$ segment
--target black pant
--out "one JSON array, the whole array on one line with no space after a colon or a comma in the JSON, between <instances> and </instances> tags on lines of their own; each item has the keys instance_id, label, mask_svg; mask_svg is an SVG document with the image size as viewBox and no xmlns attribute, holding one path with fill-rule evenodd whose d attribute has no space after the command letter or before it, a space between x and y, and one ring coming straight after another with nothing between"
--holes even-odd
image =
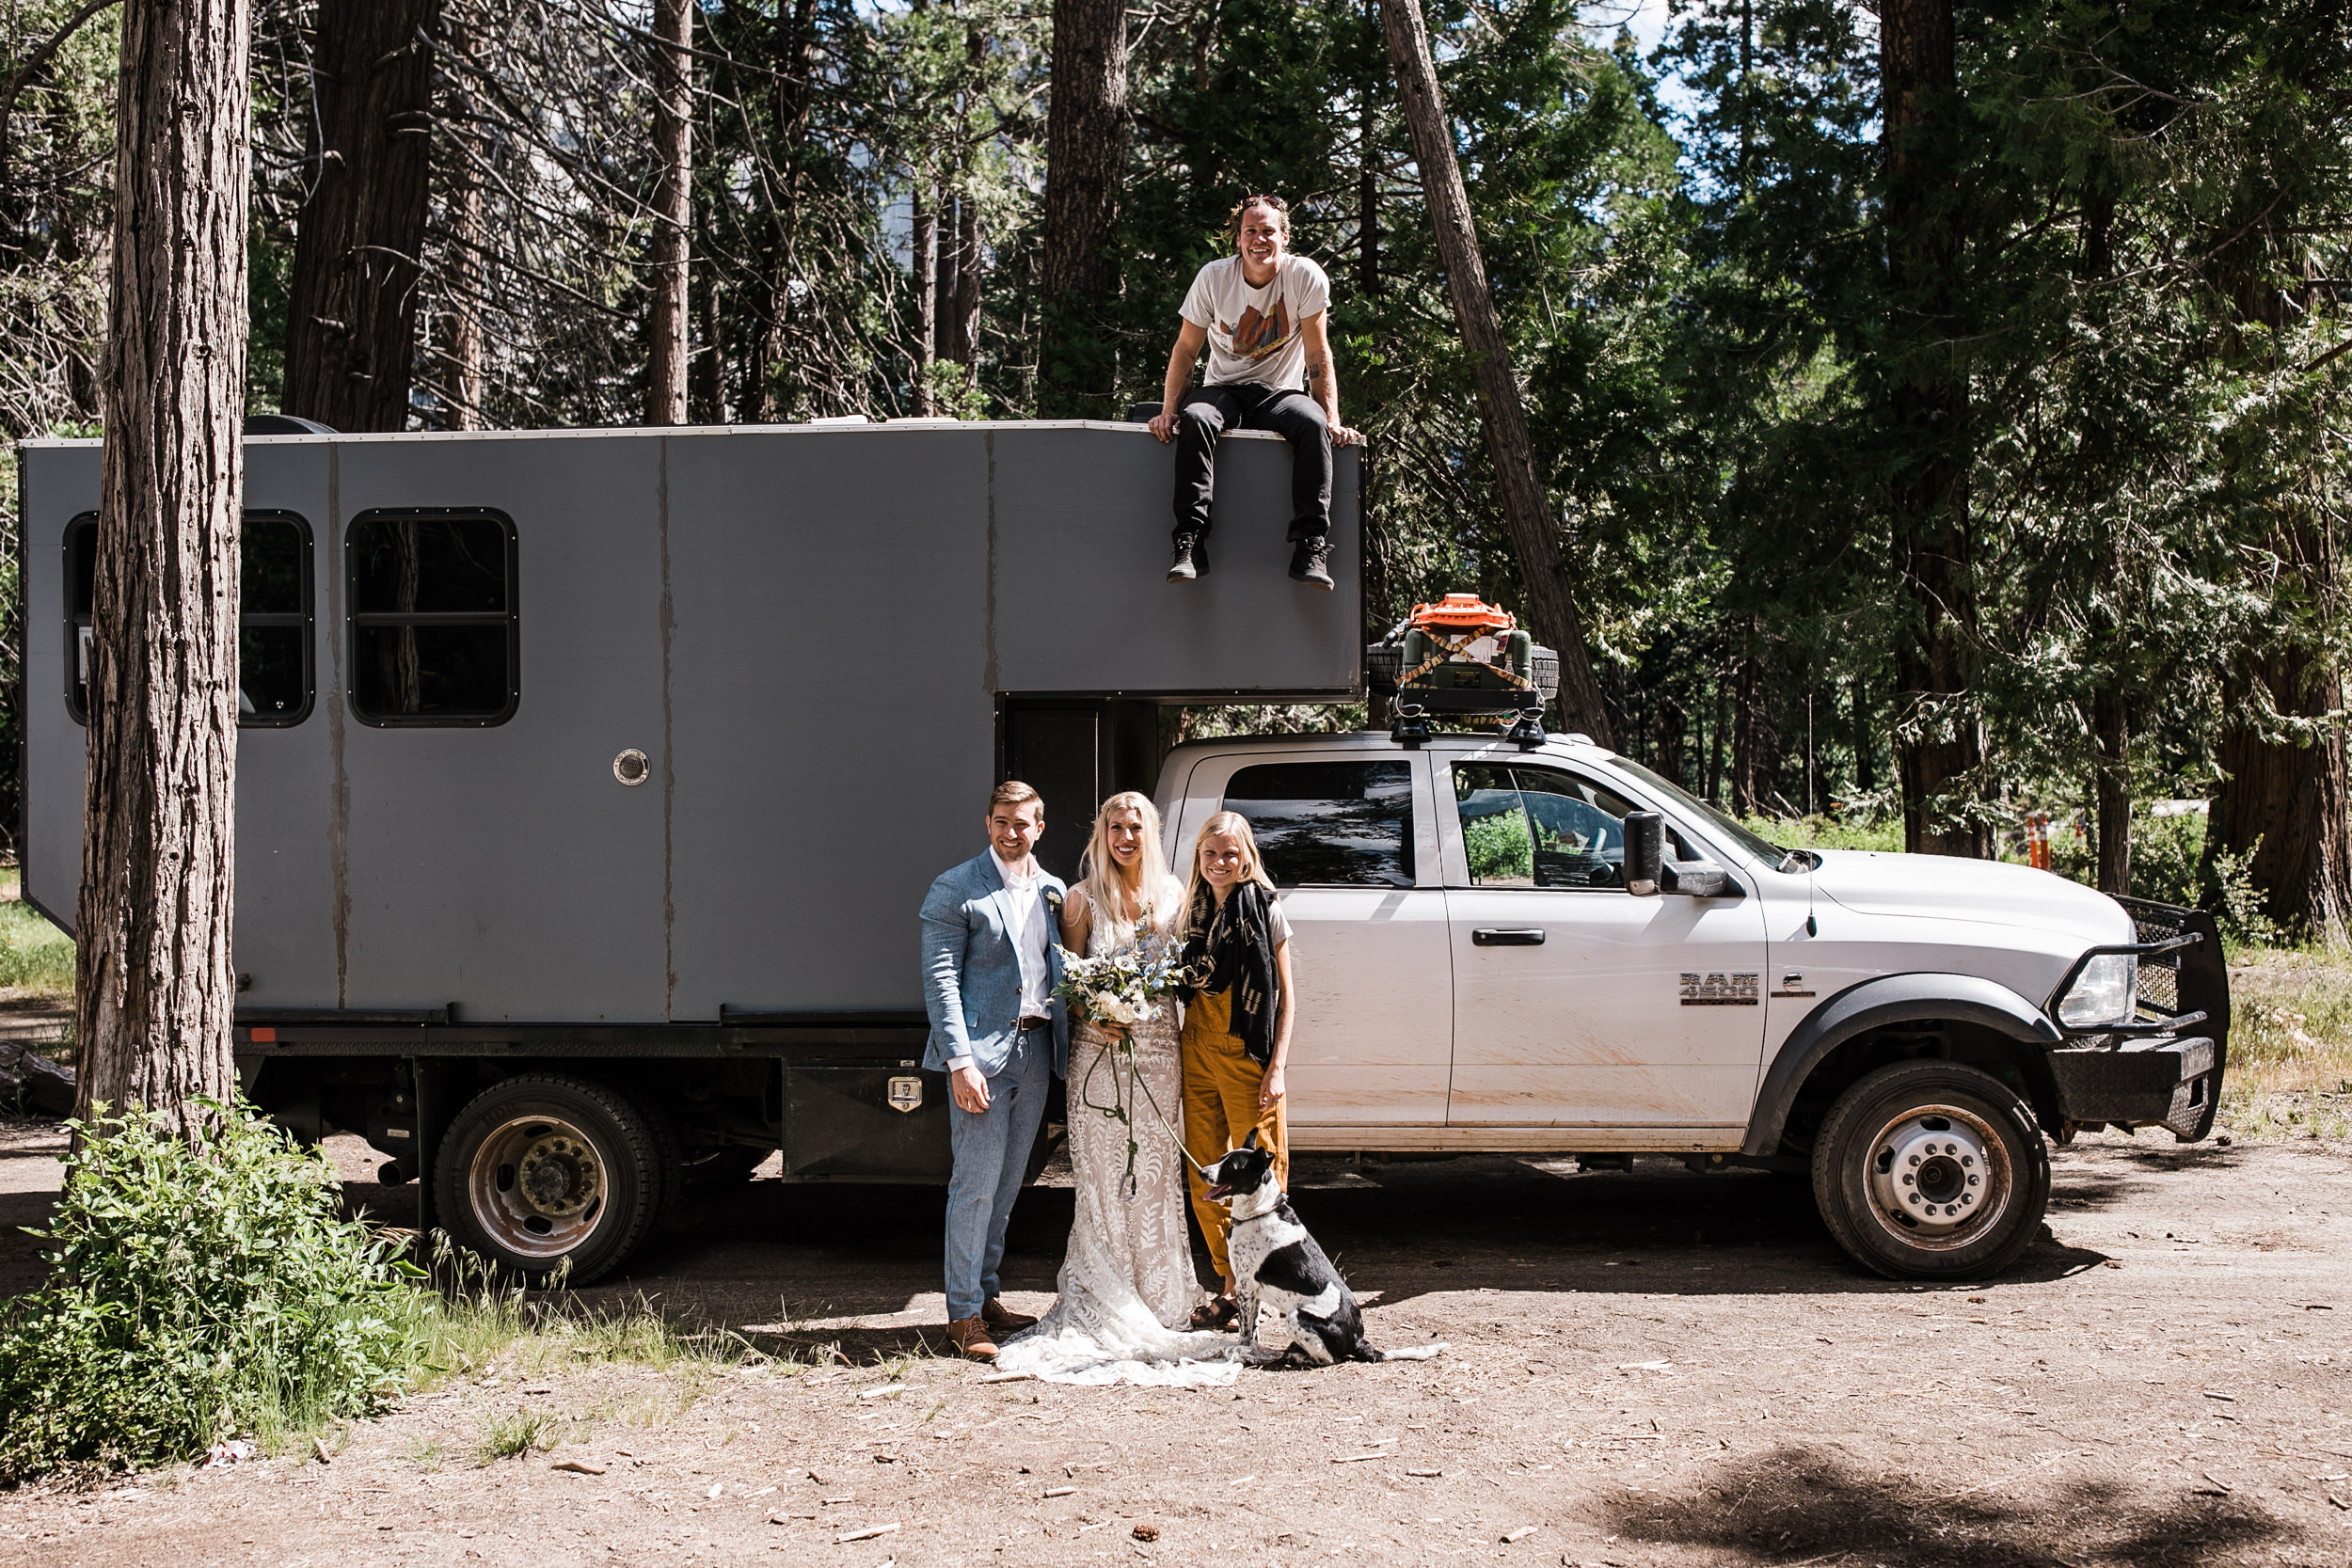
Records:
<instances>
[{"instance_id":1,"label":"black pant","mask_svg":"<svg viewBox=\"0 0 2352 1568\"><path fill-rule=\"evenodd\" d=\"M1205 537L1209 532L1216 440L1228 429L1269 430L1283 435L1294 451L1293 518L1286 538L1292 542L1327 538L1332 481L1331 441L1327 420L1319 405L1303 390L1244 383L1196 387L1180 406L1175 467L1175 536Z\"/></svg>"}]
</instances>

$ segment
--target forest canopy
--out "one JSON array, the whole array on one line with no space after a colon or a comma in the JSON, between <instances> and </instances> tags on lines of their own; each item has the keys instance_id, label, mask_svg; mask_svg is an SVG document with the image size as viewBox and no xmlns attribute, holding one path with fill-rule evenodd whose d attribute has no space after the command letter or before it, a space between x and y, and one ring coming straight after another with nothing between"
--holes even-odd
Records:
<instances>
[{"instance_id":1,"label":"forest canopy","mask_svg":"<svg viewBox=\"0 0 2352 1568\"><path fill-rule=\"evenodd\" d=\"M1737 811L1899 821L1909 847L1983 856L2014 845L2028 813L2075 825L2087 874L2111 892L2178 892L2179 855L2132 856L2156 801L2210 801L2191 892L2235 908L2241 927L2341 939L2352 921L2339 536L2352 325L2344 315L2352 20L2315 1L1688 0L1639 44L1619 2L1428 0L1423 8L1489 281L1616 748ZM924 414L1118 418L1157 394L1184 279L1224 248L1227 213L1247 193L1286 195L1301 249L1330 271L1342 406L1369 437L1365 576L1374 631L1449 589L1520 603L1524 591L1376 7L1362 0L259 0L255 14L249 406L364 430L641 423L682 350L684 418L702 424ZM0 416L11 439L97 431L109 237L117 12L102 0L8 0L0 128Z\"/></svg>"}]
</instances>

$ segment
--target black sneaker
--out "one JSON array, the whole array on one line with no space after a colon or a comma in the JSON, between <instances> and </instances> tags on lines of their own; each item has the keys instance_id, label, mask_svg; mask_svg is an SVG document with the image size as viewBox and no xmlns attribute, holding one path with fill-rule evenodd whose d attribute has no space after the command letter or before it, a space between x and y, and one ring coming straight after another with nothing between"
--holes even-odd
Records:
<instances>
[{"instance_id":1,"label":"black sneaker","mask_svg":"<svg viewBox=\"0 0 2352 1568\"><path fill-rule=\"evenodd\" d=\"M1210 569L1206 543L1197 535L1180 534L1175 538L1172 561L1165 580L1170 583L1189 582L1205 574Z\"/></svg>"},{"instance_id":2,"label":"black sneaker","mask_svg":"<svg viewBox=\"0 0 2352 1568\"><path fill-rule=\"evenodd\" d=\"M1291 578L1326 591L1332 591L1336 585L1328 570L1330 547L1326 539L1307 539L1296 542L1288 573Z\"/></svg>"}]
</instances>

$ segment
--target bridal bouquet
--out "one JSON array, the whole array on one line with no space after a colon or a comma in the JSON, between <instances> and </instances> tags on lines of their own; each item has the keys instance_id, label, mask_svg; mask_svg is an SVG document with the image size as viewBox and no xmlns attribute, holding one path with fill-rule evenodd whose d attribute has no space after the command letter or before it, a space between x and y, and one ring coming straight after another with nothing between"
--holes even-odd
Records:
<instances>
[{"instance_id":1,"label":"bridal bouquet","mask_svg":"<svg viewBox=\"0 0 2352 1568\"><path fill-rule=\"evenodd\" d=\"M1113 1034L1149 1022L1155 1014L1161 999L1191 982L1192 977L1181 960L1181 951L1167 946L1149 956L1139 948L1130 947L1101 957L1086 957L1062 949L1062 979L1056 992L1068 1004L1073 1015Z\"/></svg>"},{"instance_id":2,"label":"bridal bouquet","mask_svg":"<svg viewBox=\"0 0 2352 1568\"><path fill-rule=\"evenodd\" d=\"M1090 1022L1110 1039L1089 1066L1077 1096L1083 1105L1122 1124L1128 1132L1124 1196L1132 1201L1136 1192L1134 1115L1138 1090L1148 1099L1150 1092L1138 1076L1131 1030L1153 1019L1166 997L1198 979L1182 960L1182 950L1171 942L1124 948L1102 957L1086 957L1061 948L1062 978L1056 990L1076 1018ZM1089 1094L1097 1071L1107 1066L1111 1080L1109 1103L1097 1103ZM1165 1126L1167 1112L1154 1104Z\"/></svg>"}]
</instances>

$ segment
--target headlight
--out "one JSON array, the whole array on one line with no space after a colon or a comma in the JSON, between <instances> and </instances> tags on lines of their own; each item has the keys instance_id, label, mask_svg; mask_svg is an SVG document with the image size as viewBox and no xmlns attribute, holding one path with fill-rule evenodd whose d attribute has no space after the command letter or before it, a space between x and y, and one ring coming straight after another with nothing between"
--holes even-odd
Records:
<instances>
[{"instance_id":1,"label":"headlight","mask_svg":"<svg viewBox=\"0 0 2352 1568\"><path fill-rule=\"evenodd\" d=\"M2122 954L2103 954L2090 958L2058 1006L2058 1021L2071 1028L2129 1023L2134 1017L2137 987L2137 956Z\"/></svg>"}]
</instances>

